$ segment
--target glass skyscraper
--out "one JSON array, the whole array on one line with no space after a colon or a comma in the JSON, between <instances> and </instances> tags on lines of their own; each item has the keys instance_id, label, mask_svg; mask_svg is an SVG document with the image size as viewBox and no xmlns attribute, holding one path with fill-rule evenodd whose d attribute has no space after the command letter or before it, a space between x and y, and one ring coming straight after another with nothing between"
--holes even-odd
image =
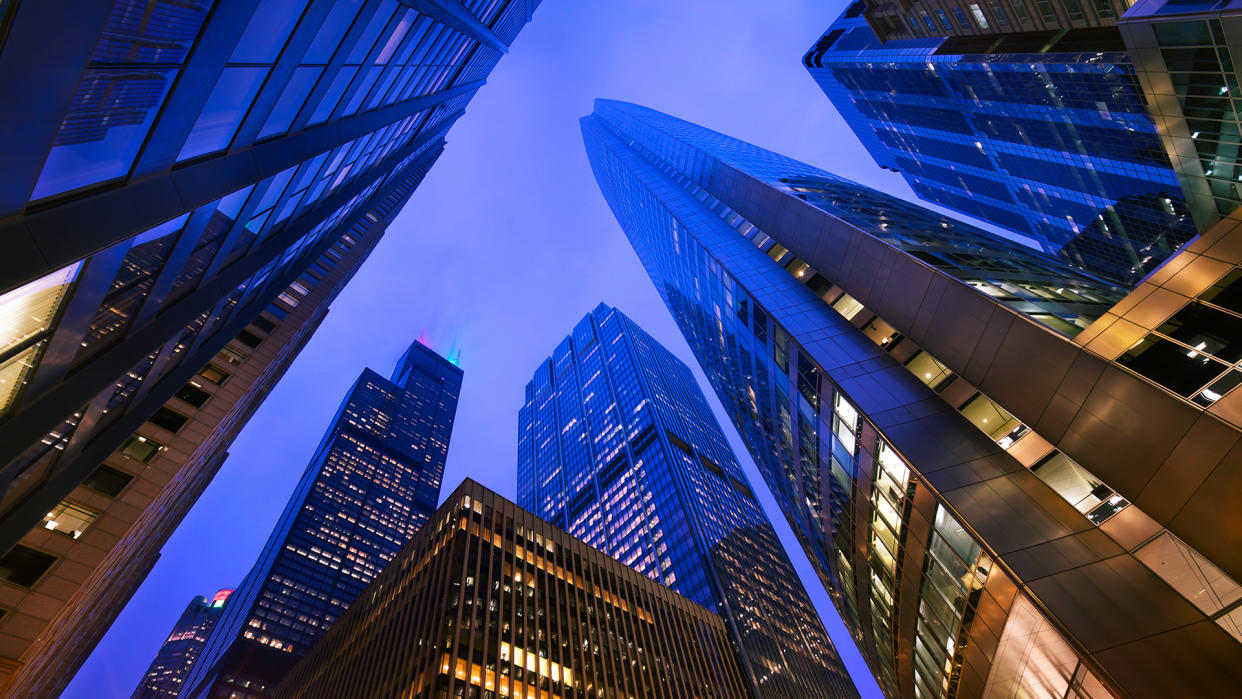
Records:
<instances>
[{"instance_id":1,"label":"glass skyscraper","mask_svg":"<svg viewBox=\"0 0 1242 699\"><path fill-rule=\"evenodd\" d=\"M1160 0L1139 0L1126 14L1119 26L1153 117L1196 221L1213 222L1228 215L1242 200L1242 169L1239 162L1242 131L1237 100L1240 89L1234 55L1242 56L1242 12L1235 3L1183 3Z\"/></svg>"},{"instance_id":2,"label":"glass skyscraper","mask_svg":"<svg viewBox=\"0 0 1242 699\"><path fill-rule=\"evenodd\" d=\"M1241 504L1238 393L1200 403L1160 387L1116 357L1180 305L1233 305L1237 234L1203 236L1093 322L1074 343L1041 317L1047 307L1020 304L970 280L999 270L988 256L931 257L914 244L938 218L952 234L952 221L754 146L643 107L602 100L581 123L589 159L605 197L738 430L884 692L890 696L1159 696L1231 693L1242 661L1242 560L1230 520ZM1162 352L1187 342L1183 355L1234 356L1228 315L1196 307L1177 314L1153 336ZM1044 282L1064 274L1067 286L1042 291L1069 290L1078 273L1046 257ZM967 239L949 234L942 253Z\"/></svg>"},{"instance_id":3,"label":"glass skyscraper","mask_svg":"<svg viewBox=\"0 0 1242 699\"><path fill-rule=\"evenodd\" d=\"M437 0L433 2L294 0L218 3L207 0L112 0L87 7L57 2L7 2L0 10L0 90L23 99L9 100L2 112L6 167L0 177L0 228L7 243L0 273L0 550L8 551L178 390L359 222L381 218L375 210L390 197L407 198L443 150L444 137L537 6L537 0Z\"/></svg>"},{"instance_id":4,"label":"glass skyscraper","mask_svg":"<svg viewBox=\"0 0 1242 699\"><path fill-rule=\"evenodd\" d=\"M830 640L689 369L621 312L602 304L585 317L536 370L519 413L518 504L591 545L723 617L736 644L751 693L757 697L848 697L857 695Z\"/></svg>"},{"instance_id":5,"label":"glass skyscraper","mask_svg":"<svg viewBox=\"0 0 1242 699\"><path fill-rule=\"evenodd\" d=\"M881 42L863 18L848 10L804 57L805 66L880 166L900 172L920 198L1013 231L1073 264L1130 287L1198 233L1176 176L1119 32L1115 27L974 37L935 37Z\"/></svg>"},{"instance_id":6,"label":"glass skyscraper","mask_svg":"<svg viewBox=\"0 0 1242 699\"><path fill-rule=\"evenodd\" d=\"M215 626L232 591L227 589L218 591L210 600L203 596L194 597L181 615L130 699L174 699L181 689L187 675Z\"/></svg>"},{"instance_id":7,"label":"glass skyscraper","mask_svg":"<svg viewBox=\"0 0 1242 699\"><path fill-rule=\"evenodd\" d=\"M435 510L462 377L461 370L417 341L403 355L390 380L366 368L339 409L257 561L237 591L186 682L182 697L266 697L290 668L339 617Z\"/></svg>"}]
</instances>

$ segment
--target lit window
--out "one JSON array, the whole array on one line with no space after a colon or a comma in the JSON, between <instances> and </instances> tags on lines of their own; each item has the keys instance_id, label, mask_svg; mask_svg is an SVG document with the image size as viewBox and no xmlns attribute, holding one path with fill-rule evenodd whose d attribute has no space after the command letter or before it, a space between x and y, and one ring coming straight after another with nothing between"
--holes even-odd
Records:
<instances>
[{"instance_id":1,"label":"lit window","mask_svg":"<svg viewBox=\"0 0 1242 699\"><path fill-rule=\"evenodd\" d=\"M89 526L98 517L98 513L67 501L62 501L59 505L46 515L43 521L44 528L77 539Z\"/></svg>"},{"instance_id":2,"label":"lit window","mask_svg":"<svg viewBox=\"0 0 1242 699\"><path fill-rule=\"evenodd\" d=\"M0 412L10 407L34 366L43 342L81 264L76 263L0 296Z\"/></svg>"},{"instance_id":3,"label":"lit window","mask_svg":"<svg viewBox=\"0 0 1242 699\"><path fill-rule=\"evenodd\" d=\"M148 462L165 447L162 445L147 438L136 434L126 440L119 450L121 454L144 463Z\"/></svg>"},{"instance_id":4,"label":"lit window","mask_svg":"<svg viewBox=\"0 0 1242 699\"><path fill-rule=\"evenodd\" d=\"M216 385L222 385L226 381L230 374L212 364L208 364L203 369L199 371L198 375L210 382ZM195 405L201 406L201 403Z\"/></svg>"},{"instance_id":5,"label":"lit window","mask_svg":"<svg viewBox=\"0 0 1242 699\"><path fill-rule=\"evenodd\" d=\"M988 23L978 4L970 4L969 9L980 29L988 29L989 27Z\"/></svg>"}]
</instances>

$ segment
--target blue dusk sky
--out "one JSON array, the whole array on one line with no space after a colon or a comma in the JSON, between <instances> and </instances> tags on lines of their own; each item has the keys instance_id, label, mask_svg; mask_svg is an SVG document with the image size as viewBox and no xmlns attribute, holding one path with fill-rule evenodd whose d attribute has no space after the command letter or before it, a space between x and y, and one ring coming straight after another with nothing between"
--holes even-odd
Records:
<instances>
[{"instance_id":1,"label":"blue dusk sky","mask_svg":"<svg viewBox=\"0 0 1242 699\"><path fill-rule=\"evenodd\" d=\"M898 196L915 199L899 175L879 169L801 65L801 57L846 6L843 0L545 0L448 137L447 149L357 276L336 301L323 325L230 449L227 463L166 545L153 571L70 685L65 698L128 697L189 599L239 584L254 561L340 401L364 366L388 375L404 348L421 333L440 354L459 347L464 381L441 494L445 496L467 475L510 498L515 496L516 418L531 373L580 318L601 301L618 306L693 368L863 696L879 697L879 690L688 348L597 188L582 145L578 122L598 96L642 104L813 164Z\"/></svg>"}]
</instances>

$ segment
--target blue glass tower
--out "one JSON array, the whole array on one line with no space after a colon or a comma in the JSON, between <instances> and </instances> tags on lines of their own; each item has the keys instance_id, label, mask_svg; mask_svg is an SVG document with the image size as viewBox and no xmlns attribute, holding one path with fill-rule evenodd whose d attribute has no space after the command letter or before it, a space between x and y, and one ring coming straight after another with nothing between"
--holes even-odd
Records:
<instances>
[{"instance_id":1,"label":"blue glass tower","mask_svg":"<svg viewBox=\"0 0 1242 699\"><path fill-rule=\"evenodd\" d=\"M1076 265L1131 287L1196 234L1196 227L1121 38L1116 27L980 36L880 41L864 19L847 11L803 58L806 67L881 167L900 172L920 198L1008 229Z\"/></svg>"},{"instance_id":2,"label":"blue glass tower","mask_svg":"<svg viewBox=\"0 0 1242 699\"><path fill-rule=\"evenodd\" d=\"M602 304L584 318L536 371L519 414L518 504L671 589L722 615L734 638L752 693L757 697L856 697L841 661L688 368L621 312Z\"/></svg>"},{"instance_id":3,"label":"blue glass tower","mask_svg":"<svg viewBox=\"0 0 1242 699\"><path fill-rule=\"evenodd\" d=\"M390 380L366 368L338 411L254 567L240 586L186 682L184 697L267 697L286 672L337 619L435 510L462 377L461 370L416 341L400 360Z\"/></svg>"},{"instance_id":4,"label":"blue glass tower","mask_svg":"<svg viewBox=\"0 0 1242 699\"><path fill-rule=\"evenodd\" d=\"M1211 439L1190 425L1222 425L1199 408L1067 339L1046 316L1067 311L1068 293L1108 294L1066 264L1027 249L987 243L988 234L744 142L636 105L597 100L595 112L581 121L586 150L603 194L717 394L886 695L894 697L1208 695L1232 693L1242 656L1242 558L1221 546L1238 492L1223 485L1238 472L1239 451L1210 451ZM1204 263L1174 280L1212 285ZM1147 290L1128 297L1135 318L1152 315L1152 305L1133 305ZM1217 488L1196 488L1206 470L1220 475ZM528 437L541 448L559 437L550 430ZM1128 326L1105 317L1098 321L1124 332Z\"/></svg>"}]
</instances>

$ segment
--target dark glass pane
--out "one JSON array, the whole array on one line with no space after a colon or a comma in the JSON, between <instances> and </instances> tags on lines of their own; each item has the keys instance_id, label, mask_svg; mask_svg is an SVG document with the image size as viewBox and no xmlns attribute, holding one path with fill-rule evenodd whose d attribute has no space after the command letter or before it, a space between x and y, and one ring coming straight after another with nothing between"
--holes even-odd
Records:
<instances>
[{"instance_id":1,"label":"dark glass pane","mask_svg":"<svg viewBox=\"0 0 1242 699\"><path fill-rule=\"evenodd\" d=\"M174 433L183 427L189 418L166 407L161 407L156 412L149 420L150 423Z\"/></svg>"},{"instance_id":2,"label":"dark glass pane","mask_svg":"<svg viewBox=\"0 0 1242 699\"><path fill-rule=\"evenodd\" d=\"M1219 281L1199 296L1200 299L1242 314L1242 273L1242 269L1235 269L1227 274Z\"/></svg>"},{"instance_id":3,"label":"dark glass pane","mask_svg":"<svg viewBox=\"0 0 1242 699\"><path fill-rule=\"evenodd\" d=\"M80 485L113 497L116 497L132 479L132 476L124 472L106 465L99 465Z\"/></svg>"},{"instance_id":4,"label":"dark glass pane","mask_svg":"<svg viewBox=\"0 0 1242 699\"><path fill-rule=\"evenodd\" d=\"M32 199L38 199L127 175L151 127L177 72L173 70L109 69L88 69L84 74L33 191Z\"/></svg>"},{"instance_id":5,"label":"dark glass pane","mask_svg":"<svg viewBox=\"0 0 1242 699\"><path fill-rule=\"evenodd\" d=\"M1181 345L1153 334L1148 336L1137 345L1118 358L1117 362L1183 396L1188 396L1197 391L1214 378L1224 372L1229 367L1200 352L1193 352Z\"/></svg>"},{"instance_id":6,"label":"dark glass pane","mask_svg":"<svg viewBox=\"0 0 1242 699\"><path fill-rule=\"evenodd\" d=\"M179 64L184 61L212 5L212 0L118 0L113 3L111 12L92 57L92 63L151 64Z\"/></svg>"},{"instance_id":7,"label":"dark glass pane","mask_svg":"<svg viewBox=\"0 0 1242 699\"><path fill-rule=\"evenodd\" d=\"M226 67L222 73L178 156L178 161L227 148L250 106L268 72L266 67Z\"/></svg>"},{"instance_id":8,"label":"dark glass pane","mask_svg":"<svg viewBox=\"0 0 1242 699\"><path fill-rule=\"evenodd\" d=\"M230 59L230 63L273 63L277 57L304 11L308 0L262 0L252 16Z\"/></svg>"},{"instance_id":9,"label":"dark glass pane","mask_svg":"<svg viewBox=\"0 0 1242 699\"><path fill-rule=\"evenodd\" d=\"M1242 358L1242 318L1197 302L1193 300L1156 330L1184 343L1197 351L1208 353L1231 364Z\"/></svg>"},{"instance_id":10,"label":"dark glass pane","mask_svg":"<svg viewBox=\"0 0 1242 699\"><path fill-rule=\"evenodd\" d=\"M184 401L197 408L201 408L208 398L211 398L211 394L192 384L185 384L175 395L179 398ZM210 365L200 373L204 378L216 384L222 384L229 375L224 372ZM222 375L219 381L212 377L217 374ZM206 373L211 369L215 369L215 374L210 374Z\"/></svg>"},{"instance_id":11,"label":"dark glass pane","mask_svg":"<svg viewBox=\"0 0 1242 699\"><path fill-rule=\"evenodd\" d=\"M1208 45L1213 44L1207 21L1179 21L1177 22L1160 22L1152 24L1159 46L1181 46Z\"/></svg>"},{"instance_id":12,"label":"dark glass pane","mask_svg":"<svg viewBox=\"0 0 1242 699\"><path fill-rule=\"evenodd\" d=\"M0 559L0 579L28 588L33 586L38 579L50 568L57 558L37 550L18 544Z\"/></svg>"},{"instance_id":13,"label":"dark glass pane","mask_svg":"<svg viewBox=\"0 0 1242 699\"><path fill-rule=\"evenodd\" d=\"M316 66L296 68L291 78L259 133L260 138L285 133L303 105L323 69Z\"/></svg>"}]
</instances>

